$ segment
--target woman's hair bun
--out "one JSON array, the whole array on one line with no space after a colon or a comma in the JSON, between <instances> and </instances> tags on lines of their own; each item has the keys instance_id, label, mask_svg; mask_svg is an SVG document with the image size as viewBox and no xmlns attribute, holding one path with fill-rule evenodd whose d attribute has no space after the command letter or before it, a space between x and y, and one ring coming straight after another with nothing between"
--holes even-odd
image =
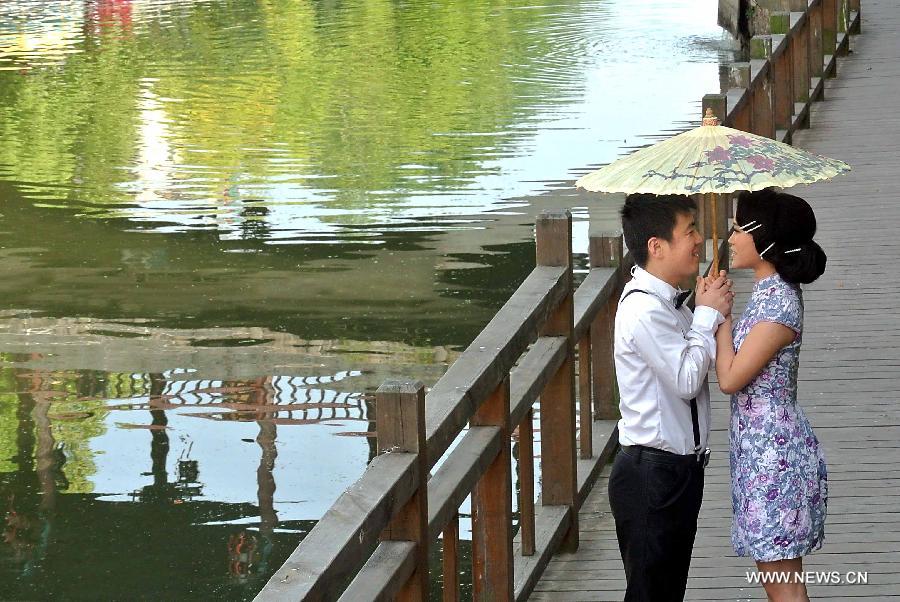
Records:
<instances>
[{"instance_id":1,"label":"woman's hair bun","mask_svg":"<svg viewBox=\"0 0 900 602\"><path fill-rule=\"evenodd\" d=\"M769 259L783 279L789 282L807 284L813 282L825 272L827 257L823 249L813 240L799 244L797 252L790 248L784 250L780 249Z\"/></svg>"}]
</instances>

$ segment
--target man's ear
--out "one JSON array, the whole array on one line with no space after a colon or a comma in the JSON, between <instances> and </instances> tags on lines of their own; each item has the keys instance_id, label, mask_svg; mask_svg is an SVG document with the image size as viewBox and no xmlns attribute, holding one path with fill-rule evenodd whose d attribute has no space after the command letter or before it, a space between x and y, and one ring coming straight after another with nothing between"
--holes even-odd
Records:
<instances>
[{"instance_id":1,"label":"man's ear","mask_svg":"<svg viewBox=\"0 0 900 602\"><path fill-rule=\"evenodd\" d=\"M662 246L661 241L658 237L652 237L648 239L647 244L648 257L660 258L662 250Z\"/></svg>"}]
</instances>

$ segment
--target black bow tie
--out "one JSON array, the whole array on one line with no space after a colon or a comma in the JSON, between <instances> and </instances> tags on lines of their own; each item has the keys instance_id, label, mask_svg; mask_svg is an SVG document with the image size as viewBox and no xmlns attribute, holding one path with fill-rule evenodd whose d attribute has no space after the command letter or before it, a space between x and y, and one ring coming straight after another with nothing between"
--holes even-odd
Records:
<instances>
[{"instance_id":1,"label":"black bow tie","mask_svg":"<svg viewBox=\"0 0 900 602\"><path fill-rule=\"evenodd\" d=\"M693 291L691 290L688 290L677 293L673 301L675 308L678 309L681 307Z\"/></svg>"}]
</instances>

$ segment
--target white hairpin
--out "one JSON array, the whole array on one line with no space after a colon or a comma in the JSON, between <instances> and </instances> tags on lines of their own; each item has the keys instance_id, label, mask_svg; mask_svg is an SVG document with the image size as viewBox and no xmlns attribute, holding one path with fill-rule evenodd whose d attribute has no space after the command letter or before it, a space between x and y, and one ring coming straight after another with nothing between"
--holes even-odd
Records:
<instances>
[{"instance_id":1,"label":"white hairpin","mask_svg":"<svg viewBox=\"0 0 900 602\"><path fill-rule=\"evenodd\" d=\"M760 257L762 258L764 254L770 250L775 244L774 242L761 252L759 254Z\"/></svg>"},{"instance_id":2,"label":"white hairpin","mask_svg":"<svg viewBox=\"0 0 900 602\"><path fill-rule=\"evenodd\" d=\"M794 249L784 251L785 254L789 253L793 253L801 251L801 248L799 247Z\"/></svg>"},{"instance_id":3,"label":"white hairpin","mask_svg":"<svg viewBox=\"0 0 900 602\"><path fill-rule=\"evenodd\" d=\"M742 226L738 225L739 229L746 233L749 233L763 226L755 220L754 220ZM755 226L752 224L756 224Z\"/></svg>"}]
</instances>

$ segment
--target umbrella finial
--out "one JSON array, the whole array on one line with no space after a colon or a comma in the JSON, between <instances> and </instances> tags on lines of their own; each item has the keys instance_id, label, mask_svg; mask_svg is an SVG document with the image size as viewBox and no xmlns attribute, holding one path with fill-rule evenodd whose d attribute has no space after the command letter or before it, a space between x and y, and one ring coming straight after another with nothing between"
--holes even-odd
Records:
<instances>
[{"instance_id":1,"label":"umbrella finial","mask_svg":"<svg viewBox=\"0 0 900 602\"><path fill-rule=\"evenodd\" d=\"M712 107L707 107L706 112L702 120L702 125L707 126L719 126L719 121L713 112Z\"/></svg>"}]
</instances>

